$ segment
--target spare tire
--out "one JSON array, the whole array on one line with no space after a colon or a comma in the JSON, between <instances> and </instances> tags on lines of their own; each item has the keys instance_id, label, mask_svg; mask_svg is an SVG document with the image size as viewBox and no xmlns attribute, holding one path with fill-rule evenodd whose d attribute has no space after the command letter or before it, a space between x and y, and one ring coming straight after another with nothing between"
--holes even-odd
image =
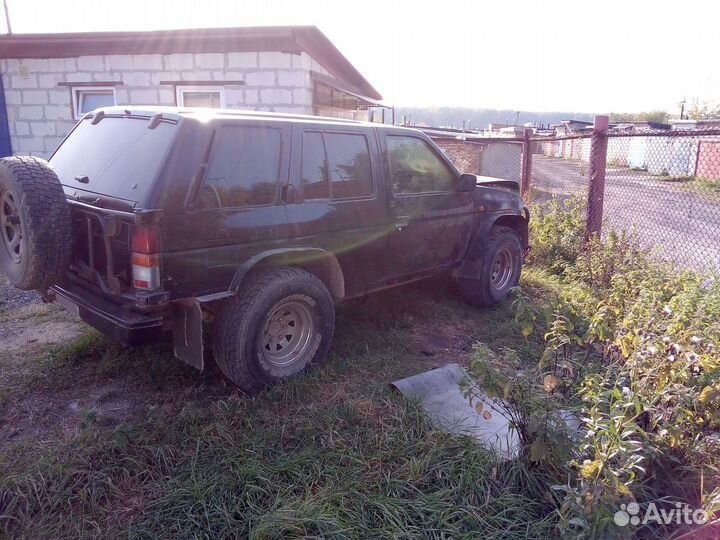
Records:
<instances>
[{"instance_id":1,"label":"spare tire","mask_svg":"<svg viewBox=\"0 0 720 540\"><path fill-rule=\"evenodd\" d=\"M24 290L44 290L56 283L68 268L71 250L71 230L70 213L60 181L49 164L40 158L23 156L0 158L0 268L14 286Z\"/></svg>"}]
</instances>

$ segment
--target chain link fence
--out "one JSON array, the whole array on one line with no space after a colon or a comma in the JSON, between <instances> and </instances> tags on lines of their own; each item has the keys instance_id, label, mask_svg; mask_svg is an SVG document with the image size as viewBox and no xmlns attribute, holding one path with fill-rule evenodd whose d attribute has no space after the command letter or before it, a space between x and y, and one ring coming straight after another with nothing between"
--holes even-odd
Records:
<instances>
[{"instance_id":1,"label":"chain link fence","mask_svg":"<svg viewBox=\"0 0 720 540\"><path fill-rule=\"evenodd\" d=\"M529 180L525 196L528 201L542 203L553 197L557 197L563 199L571 197L580 196L586 199L588 194L591 141L590 134L568 137L532 138L530 149L532 153Z\"/></svg>"},{"instance_id":2,"label":"chain link fence","mask_svg":"<svg viewBox=\"0 0 720 540\"><path fill-rule=\"evenodd\" d=\"M604 235L611 229L633 231L643 245L659 256L674 261L680 266L705 272L720 271L720 129L690 130L638 130L633 127L608 129L605 133L599 130L569 138L553 137L533 140L533 158L529 197L538 201L552 195L562 197L577 195L588 197L588 233L597 232Z\"/></svg>"},{"instance_id":3,"label":"chain link fence","mask_svg":"<svg viewBox=\"0 0 720 540\"><path fill-rule=\"evenodd\" d=\"M526 134L525 138L435 139L441 147L462 171L515 180L521 183L527 201L542 203L555 196L562 199L577 196L587 201L587 236L598 234L605 236L611 229L632 231L643 245L658 256L676 262L678 266L705 272L720 272L720 128L698 129L649 129L632 125L606 127L599 116L600 122L571 134L542 136Z\"/></svg>"},{"instance_id":4,"label":"chain link fence","mask_svg":"<svg viewBox=\"0 0 720 540\"><path fill-rule=\"evenodd\" d=\"M720 271L720 130L698 131L674 131L639 133L610 132L607 151L603 213L603 228L634 229L641 242L663 257L674 261L682 266L701 271Z\"/></svg>"},{"instance_id":5,"label":"chain link fence","mask_svg":"<svg viewBox=\"0 0 720 540\"><path fill-rule=\"evenodd\" d=\"M524 143L522 139L507 138L455 137L440 136L430 134L434 141L450 159L460 171L492 177L521 182L523 167Z\"/></svg>"}]
</instances>

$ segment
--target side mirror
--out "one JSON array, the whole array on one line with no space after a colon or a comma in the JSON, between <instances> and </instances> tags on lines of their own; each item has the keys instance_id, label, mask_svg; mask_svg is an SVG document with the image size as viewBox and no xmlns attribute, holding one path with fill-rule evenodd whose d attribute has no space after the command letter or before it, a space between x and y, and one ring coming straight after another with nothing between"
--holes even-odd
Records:
<instances>
[{"instance_id":1,"label":"side mirror","mask_svg":"<svg viewBox=\"0 0 720 540\"><path fill-rule=\"evenodd\" d=\"M460 178L459 189L460 192L469 192L474 190L476 186L477 180L476 175L472 174L462 174Z\"/></svg>"}]
</instances>

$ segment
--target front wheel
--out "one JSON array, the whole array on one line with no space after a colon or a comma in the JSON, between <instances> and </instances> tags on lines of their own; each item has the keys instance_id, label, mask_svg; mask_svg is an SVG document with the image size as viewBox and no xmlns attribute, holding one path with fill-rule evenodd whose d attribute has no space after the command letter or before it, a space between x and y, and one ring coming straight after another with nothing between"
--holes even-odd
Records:
<instances>
[{"instance_id":1,"label":"front wheel","mask_svg":"<svg viewBox=\"0 0 720 540\"><path fill-rule=\"evenodd\" d=\"M324 358L329 348L334 330L334 307L331 295L325 286L316 276L299 268L283 267L259 272L249 279L235 298L226 302L216 321L213 333L213 346L216 362L227 377L247 392L254 392L297 375Z\"/></svg>"},{"instance_id":2,"label":"front wheel","mask_svg":"<svg viewBox=\"0 0 720 540\"><path fill-rule=\"evenodd\" d=\"M505 300L510 290L519 283L523 261L523 252L521 240L516 231L508 227L496 226L491 229L483 257L479 263L479 269L478 276L473 278L465 277L458 279L459 289L462 297L470 304L485 307L496 305Z\"/></svg>"}]
</instances>

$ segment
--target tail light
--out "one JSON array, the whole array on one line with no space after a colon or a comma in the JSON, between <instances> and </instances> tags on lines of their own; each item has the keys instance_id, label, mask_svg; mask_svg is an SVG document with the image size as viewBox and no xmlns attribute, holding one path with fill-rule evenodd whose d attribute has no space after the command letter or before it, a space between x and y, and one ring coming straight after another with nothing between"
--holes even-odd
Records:
<instances>
[{"instance_id":1,"label":"tail light","mask_svg":"<svg viewBox=\"0 0 720 540\"><path fill-rule=\"evenodd\" d=\"M160 262L158 232L157 228L153 227L136 227L133 229L132 242L132 262L133 288L141 290L155 290L160 288Z\"/></svg>"}]
</instances>

